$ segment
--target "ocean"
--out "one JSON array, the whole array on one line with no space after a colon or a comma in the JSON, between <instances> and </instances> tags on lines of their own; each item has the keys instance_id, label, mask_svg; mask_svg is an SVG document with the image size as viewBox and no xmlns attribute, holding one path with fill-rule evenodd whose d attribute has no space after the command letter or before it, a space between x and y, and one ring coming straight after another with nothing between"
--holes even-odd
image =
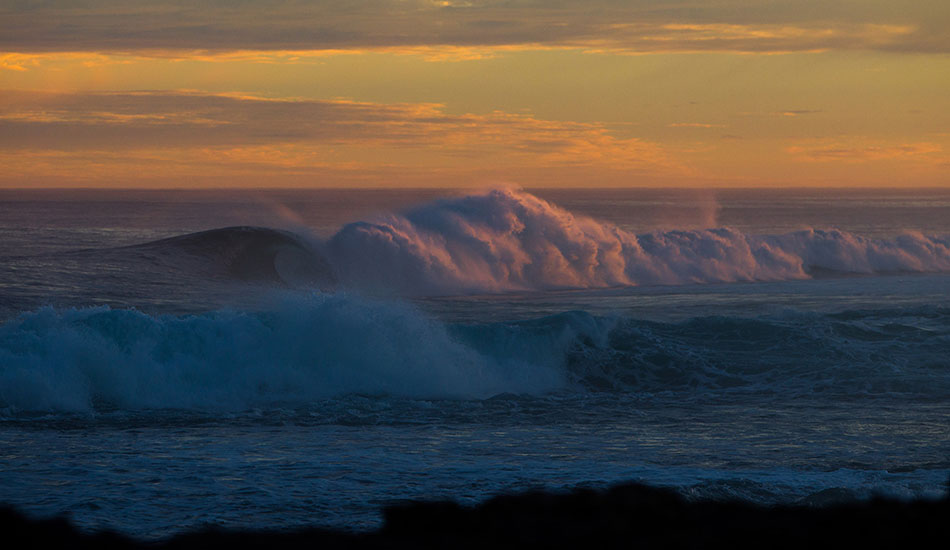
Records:
<instances>
[{"instance_id":1,"label":"ocean","mask_svg":"<svg viewBox=\"0 0 950 550\"><path fill-rule=\"evenodd\" d=\"M560 190L499 188L480 191L440 190L0 190L0 502L38 517L65 515L85 530L112 529L148 540L202 527L282 529L317 526L363 531L379 527L382 507L410 500L450 499L471 504L501 493L608 486L628 480L675 489L690 499L740 499L762 504L815 504L880 495L907 499L943 497L950 469L950 189Z\"/></svg>"}]
</instances>

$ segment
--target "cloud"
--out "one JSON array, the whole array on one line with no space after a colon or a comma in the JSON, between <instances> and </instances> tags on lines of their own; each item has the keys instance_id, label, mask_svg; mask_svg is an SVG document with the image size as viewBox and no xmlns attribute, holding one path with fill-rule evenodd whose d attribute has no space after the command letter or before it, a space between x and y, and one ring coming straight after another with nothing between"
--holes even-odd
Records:
<instances>
[{"instance_id":1,"label":"cloud","mask_svg":"<svg viewBox=\"0 0 950 550\"><path fill-rule=\"evenodd\" d=\"M780 116L791 117L796 117L805 115L822 113L822 110L787 110L775 113Z\"/></svg>"},{"instance_id":2,"label":"cloud","mask_svg":"<svg viewBox=\"0 0 950 550\"><path fill-rule=\"evenodd\" d=\"M466 148L504 146L508 151L550 156L597 147L601 155L612 152L622 157L628 146L639 151L638 140L616 138L601 124L543 120L527 115L497 111L485 114L448 114L440 104L418 103L382 104L344 100L268 99L249 95L175 91L56 93L0 91L0 146L7 148L89 149L104 148L116 149L192 145L257 145L271 143L374 143L413 147L428 147L464 154Z\"/></svg>"},{"instance_id":3,"label":"cloud","mask_svg":"<svg viewBox=\"0 0 950 550\"><path fill-rule=\"evenodd\" d=\"M668 127L675 128L722 128L726 126L721 124L697 123L673 123L668 125Z\"/></svg>"},{"instance_id":4,"label":"cloud","mask_svg":"<svg viewBox=\"0 0 950 550\"><path fill-rule=\"evenodd\" d=\"M33 53L0 52L0 71L5 70L24 72L40 67L45 63L60 61L77 61L86 67L95 67L113 64L125 64L130 63L131 59L93 52L67 52Z\"/></svg>"},{"instance_id":5,"label":"cloud","mask_svg":"<svg viewBox=\"0 0 950 550\"><path fill-rule=\"evenodd\" d=\"M926 142L916 143L886 144L851 144L843 143L821 144L788 147L787 152L804 160L815 162L842 162L861 163L871 161L892 160L935 162L940 160L940 155L943 151L943 147L939 144Z\"/></svg>"},{"instance_id":6,"label":"cloud","mask_svg":"<svg viewBox=\"0 0 950 550\"><path fill-rule=\"evenodd\" d=\"M917 28L907 25L857 24L841 23L833 25L813 23L803 25L765 24L683 24L675 23L655 25L632 23L611 25L601 38L576 41L576 46L627 53L693 53L706 52L769 53L816 52L830 50L885 49L912 36Z\"/></svg>"},{"instance_id":7,"label":"cloud","mask_svg":"<svg viewBox=\"0 0 950 550\"><path fill-rule=\"evenodd\" d=\"M243 170L307 174L316 170L345 171L364 170L366 177L396 169L413 172L431 170L481 173L487 165L496 170L565 170L591 168L634 173L683 172L662 147L644 140L617 136L601 124L546 120L527 115L502 112L451 114L440 104L386 104L336 100L270 99L238 94L217 94L189 91L62 93L0 91L0 147L9 178L24 178L37 171L60 174L81 167L135 173L134 165L172 174L220 169L230 173Z\"/></svg>"},{"instance_id":8,"label":"cloud","mask_svg":"<svg viewBox=\"0 0 950 550\"><path fill-rule=\"evenodd\" d=\"M720 51L758 53L867 49L909 52L950 52L950 38L945 31L950 17L950 8L944 0L924 0L899 6L884 0L804 0L750 4L736 0L712 0L708 2L636 0L597 0L548 2L536 0L489 0L465 2L437 2L421 0L361 0L309 2L286 0L184 2L180 0L89 0L80 4L65 0L48 0L44 2L16 2L0 9L0 51L28 53L85 51L137 53L141 55L173 55L177 52L193 52L212 57L235 51L345 51L379 49L409 53L452 49L450 58L490 55L485 48L575 48L632 53Z\"/></svg>"}]
</instances>

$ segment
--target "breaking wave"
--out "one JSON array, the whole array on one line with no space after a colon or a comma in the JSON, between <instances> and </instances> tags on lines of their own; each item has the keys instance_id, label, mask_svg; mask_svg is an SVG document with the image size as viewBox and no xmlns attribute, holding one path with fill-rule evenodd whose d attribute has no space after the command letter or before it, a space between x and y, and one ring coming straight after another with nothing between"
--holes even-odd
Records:
<instances>
[{"instance_id":1,"label":"breaking wave","mask_svg":"<svg viewBox=\"0 0 950 550\"><path fill-rule=\"evenodd\" d=\"M344 285L376 292L393 292L412 295L649 285L802 279L827 273L867 274L889 272L950 272L950 239L908 233L888 240L872 239L842 231L810 229L783 235L763 236L748 235L731 228L658 232L636 235L610 224L574 214L527 193L510 190L494 190L484 194L437 201L402 215L391 214L373 222L349 223L328 241L327 250L337 274Z\"/></svg>"},{"instance_id":2,"label":"breaking wave","mask_svg":"<svg viewBox=\"0 0 950 550\"><path fill-rule=\"evenodd\" d=\"M152 316L135 311L98 308L58 310L47 308L24 314L0 326L0 409L6 415L32 411L72 411L166 409L239 411L256 407L302 405L344 395L392 396L419 399L479 400L502 394L620 393L641 395L672 394L680 398L742 394L787 396L822 394L841 400L880 395L944 399L950 392L950 310L938 308L899 309L828 314L792 312L770 317L703 317L675 323L596 317L579 311L527 321L446 325L407 305L366 300L345 295L316 295L263 312L220 311L190 316Z\"/></svg>"},{"instance_id":3,"label":"breaking wave","mask_svg":"<svg viewBox=\"0 0 950 550\"><path fill-rule=\"evenodd\" d=\"M262 281L323 287L335 284L332 269L313 243L302 237L288 231L257 227L228 227L179 236L113 250L120 253L129 252L152 263L165 261L177 262L180 268L183 255L189 261L191 269L202 271L210 275L225 276L247 281Z\"/></svg>"},{"instance_id":4,"label":"breaking wave","mask_svg":"<svg viewBox=\"0 0 950 550\"><path fill-rule=\"evenodd\" d=\"M613 225L574 214L530 194L512 190L495 190L480 194L435 201L403 214L388 214L371 221L348 223L326 241L303 233L257 227L228 227L107 251L82 251L101 258L103 254L121 255L116 261L140 261L189 275L275 283L283 286L353 290L372 294L414 296L601 288L625 286L791 280L831 275L927 272L950 272L950 237L927 236L911 232L888 239L874 239L835 229L808 229L781 235L750 235L731 228L665 231L635 234Z\"/></svg>"},{"instance_id":5,"label":"breaking wave","mask_svg":"<svg viewBox=\"0 0 950 550\"><path fill-rule=\"evenodd\" d=\"M283 402L298 403L345 394L382 394L415 397L485 397L508 391L545 391L560 385L559 374L544 367L545 361L523 362L516 357L494 357L454 341L445 326L404 305L368 302L344 296L320 295L262 313L222 311L192 316L152 316L132 310L97 308L58 310L47 308L24 314L0 326L0 406L20 410L90 410L96 407L214 409L237 410ZM539 351L552 342L538 342Z\"/></svg>"}]
</instances>

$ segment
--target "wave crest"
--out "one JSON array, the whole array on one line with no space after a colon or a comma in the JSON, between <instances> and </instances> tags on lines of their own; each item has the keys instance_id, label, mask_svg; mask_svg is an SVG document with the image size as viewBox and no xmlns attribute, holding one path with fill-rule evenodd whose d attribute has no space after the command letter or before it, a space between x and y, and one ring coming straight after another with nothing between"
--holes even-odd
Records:
<instances>
[{"instance_id":1,"label":"wave crest","mask_svg":"<svg viewBox=\"0 0 950 550\"><path fill-rule=\"evenodd\" d=\"M58 310L44 308L0 325L0 409L6 415L32 411L77 411L155 409L238 411L259 407L309 406L329 398L353 394L402 398L479 400L502 394L601 394L664 395L682 399L749 394L787 398L826 394L842 400L893 394L915 399L944 399L950 390L950 364L945 353L950 339L950 310L943 308L894 309L827 314L792 312L766 317L701 317L674 323L595 317L578 310L523 322L445 324L403 304L370 301L341 295L317 295L263 312L222 311L192 316L151 316L136 311L101 308Z\"/></svg>"},{"instance_id":2,"label":"wave crest","mask_svg":"<svg viewBox=\"0 0 950 550\"><path fill-rule=\"evenodd\" d=\"M341 288L374 294L412 296L602 288L627 286L791 280L832 275L950 271L950 237L927 236L910 232L888 239L873 239L835 229L806 229L782 235L750 235L732 228L661 231L635 234L608 223L575 214L528 193L505 189L429 203L403 214L391 213L369 221L350 222L325 242L304 233L257 227L231 227L190 234L119 249L82 251L97 260L103 257L151 270L157 264L167 271L196 277L273 283L284 286L327 289Z\"/></svg>"},{"instance_id":3,"label":"wave crest","mask_svg":"<svg viewBox=\"0 0 950 550\"><path fill-rule=\"evenodd\" d=\"M278 403L300 403L347 394L391 395L408 397L479 398L506 392L544 392L560 386L565 376L532 354L492 354L457 342L443 325L407 305L366 301L342 295L315 295L262 313L223 311L191 316L152 316L137 311L96 308L57 310L48 307L22 315L0 326L0 409L86 411L101 407L126 409L163 408L238 410ZM560 358L547 333L531 350L548 349L547 355Z\"/></svg>"},{"instance_id":4,"label":"wave crest","mask_svg":"<svg viewBox=\"0 0 950 550\"><path fill-rule=\"evenodd\" d=\"M857 273L950 271L950 240L910 233L889 240L871 239L842 231L809 229L784 235L766 236L747 235L730 228L658 232L636 235L610 224L574 214L527 193L510 190L494 190L484 194L437 201L401 215L391 214L374 221L347 224L328 243L328 254L343 285L366 290L414 295L647 285L802 279L828 272Z\"/></svg>"},{"instance_id":5,"label":"wave crest","mask_svg":"<svg viewBox=\"0 0 950 550\"><path fill-rule=\"evenodd\" d=\"M239 226L216 229L183 235L118 249L119 253L130 251L151 262L170 260L178 266L207 273L213 276L222 276L247 281L263 281L299 286L305 285L326 288L335 284L333 270L314 244L293 232L260 227Z\"/></svg>"}]
</instances>

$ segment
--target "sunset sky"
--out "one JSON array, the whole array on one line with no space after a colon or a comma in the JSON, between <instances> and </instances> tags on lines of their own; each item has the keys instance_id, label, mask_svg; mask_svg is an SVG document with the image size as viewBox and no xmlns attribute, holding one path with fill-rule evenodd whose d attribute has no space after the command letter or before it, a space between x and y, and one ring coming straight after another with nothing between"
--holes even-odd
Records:
<instances>
[{"instance_id":1,"label":"sunset sky","mask_svg":"<svg viewBox=\"0 0 950 550\"><path fill-rule=\"evenodd\" d=\"M229 187L484 186L507 182L530 187L674 186L679 187L778 186L949 186L950 180L950 4L947 0L800 0L790 1L690 0L496 0L478 1L378 0L314 1L240 0L3 0L0 11L0 187Z\"/></svg>"}]
</instances>

